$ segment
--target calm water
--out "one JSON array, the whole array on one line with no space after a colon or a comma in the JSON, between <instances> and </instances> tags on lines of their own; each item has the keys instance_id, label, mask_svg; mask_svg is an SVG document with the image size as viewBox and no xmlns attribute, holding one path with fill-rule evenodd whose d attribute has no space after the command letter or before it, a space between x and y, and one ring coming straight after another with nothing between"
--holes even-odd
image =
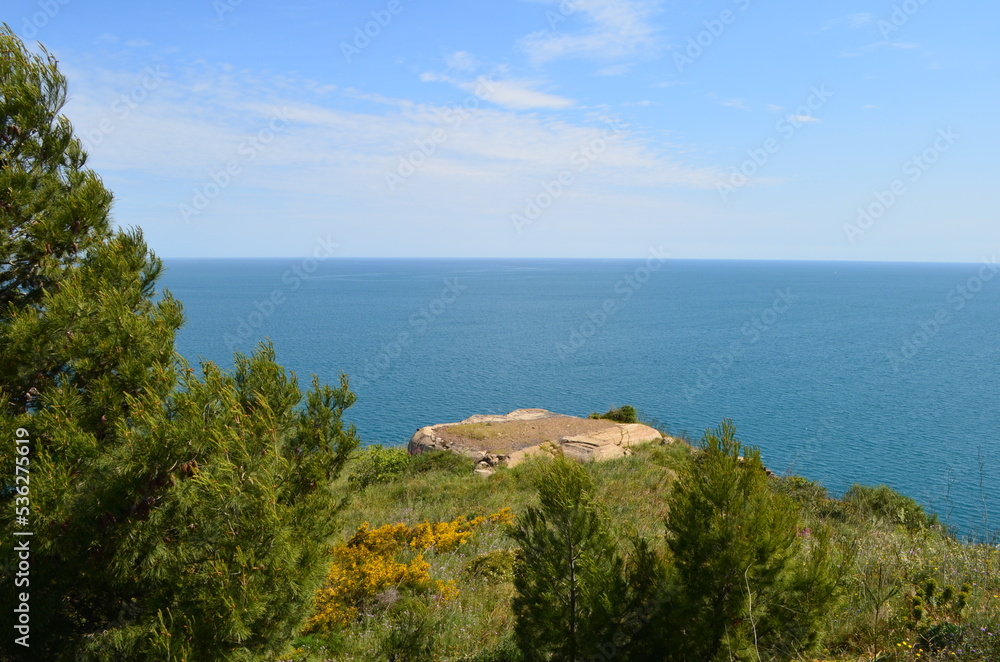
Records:
<instances>
[{"instance_id":1,"label":"calm water","mask_svg":"<svg viewBox=\"0 0 1000 662\"><path fill-rule=\"evenodd\" d=\"M722 261L528 260L429 260L335 259L322 261L272 260L168 260L164 283L184 304L187 321L178 338L179 351L193 362L200 358L230 366L232 349L248 352L265 335L274 341L279 361L307 381L311 372L333 382L341 371L350 375L359 400L349 413L365 442L403 445L420 426L534 406L577 416L627 403L674 431L695 434L732 417L744 441L761 446L765 462L776 471L796 471L840 493L852 483L886 483L914 497L965 530L984 529L984 510L1000 523L1000 409L1000 280L988 266L960 265Z\"/></svg>"}]
</instances>

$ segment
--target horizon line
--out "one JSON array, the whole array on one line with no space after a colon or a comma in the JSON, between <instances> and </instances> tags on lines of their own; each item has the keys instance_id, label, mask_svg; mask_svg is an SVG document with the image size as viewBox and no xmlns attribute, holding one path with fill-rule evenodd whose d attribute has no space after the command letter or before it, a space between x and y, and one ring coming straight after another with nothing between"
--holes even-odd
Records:
<instances>
[{"instance_id":1,"label":"horizon line","mask_svg":"<svg viewBox=\"0 0 1000 662\"><path fill-rule=\"evenodd\" d=\"M762 262L783 262L893 264L953 264L957 265L993 263L997 261L996 255L984 256L979 259L962 261L950 260L875 259L802 258L728 258L706 257L671 257L666 261ZM557 256L365 256L338 255L323 258L319 261L346 260L533 260L588 261L604 260L609 261L644 261L647 257L621 256L575 256L571 257ZM171 256L155 255L164 260L271 260L310 259L310 255L250 256Z\"/></svg>"}]
</instances>

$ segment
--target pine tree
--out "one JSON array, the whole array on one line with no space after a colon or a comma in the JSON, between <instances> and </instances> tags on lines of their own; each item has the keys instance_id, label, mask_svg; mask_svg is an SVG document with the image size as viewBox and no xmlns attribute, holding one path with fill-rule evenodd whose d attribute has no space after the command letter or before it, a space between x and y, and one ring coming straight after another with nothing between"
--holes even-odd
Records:
<instances>
[{"instance_id":1,"label":"pine tree","mask_svg":"<svg viewBox=\"0 0 1000 662\"><path fill-rule=\"evenodd\" d=\"M740 444L731 421L724 421L717 430L707 432L700 455L680 478L668 501L667 540L671 555L670 598L658 637L663 659L693 662L738 659L792 659L815 644L820 623L831 605L836 584L829 538L823 534L814 538L807 549L803 546L797 508L789 498L772 489L758 449Z\"/></svg>"},{"instance_id":2,"label":"pine tree","mask_svg":"<svg viewBox=\"0 0 1000 662\"><path fill-rule=\"evenodd\" d=\"M575 662L601 655L601 647L612 645L621 602L626 593L623 577L623 564L593 495L594 487L587 472L575 462L557 457L540 475L536 483L540 504L526 510L510 533L520 547L514 582L517 593L512 605L515 618L515 635L525 660L557 660L561 662Z\"/></svg>"},{"instance_id":3,"label":"pine tree","mask_svg":"<svg viewBox=\"0 0 1000 662\"><path fill-rule=\"evenodd\" d=\"M61 111L67 86L51 55L31 53L5 25L0 31L0 426L6 444L23 428L30 436L31 571L29 592L32 635L27 650L3 637L0 655L39 660L269 660L286 645L306 616L313 591L322 580L333 518L343 498L329 487L358 441L353 427L343 424L343 413L355 400L345 376L336 389L316 381L304 396L294 377L274 362L273 348L264 344L251 356L237 355L231 372L205 362L199 376L174 353L174 334L183 322L181 306L168 292L155 289L163 267L136 229L115 230L110 222L111 195L86 164L86 155ZM4 605L12 603L14 556L10 549L14 506L8 495L0 500L3 541L0 575ZM13 462L5 449L0 488L15 485ZM4 609L0 625L10 634L12 611Z\"/></svg>"}]
</instances>

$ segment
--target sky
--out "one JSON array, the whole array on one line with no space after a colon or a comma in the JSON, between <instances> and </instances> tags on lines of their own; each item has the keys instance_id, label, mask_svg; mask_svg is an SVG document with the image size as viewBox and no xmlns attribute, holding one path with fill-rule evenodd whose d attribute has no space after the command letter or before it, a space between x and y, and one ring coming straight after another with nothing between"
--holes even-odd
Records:
<instances>
[{"instance_id":1,"label":"sky","mask_svg":"<svg viewBox=\"0 0 1000 662\"><path fill-rule=\"evenodd\" d=\"M258 0L179 0L169 3L118 3L75 0L6 1L0 18L34 49L40 43L56 57L70 84L65 111L90 153L89 163L115 194L114 219L119 226L139 226L162 257L294 257L327 252L346 257L643 257L660 250L675 258L980 262L1000 252L995 192L1000 133L997 129L1000 4L982 0L694 1L642 0L360 0L329 2L262 2Z\"/></svg>"}]
</instances>

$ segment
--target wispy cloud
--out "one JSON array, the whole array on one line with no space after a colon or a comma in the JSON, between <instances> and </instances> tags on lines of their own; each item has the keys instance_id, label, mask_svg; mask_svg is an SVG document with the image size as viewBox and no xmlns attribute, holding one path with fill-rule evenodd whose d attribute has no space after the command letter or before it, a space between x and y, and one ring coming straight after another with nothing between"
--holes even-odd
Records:
<instances>
[{"instance_id":1,"label":"wispy cloud","mask_svg":"<svg viewBox=\"0 0 1000 662\"><path fill-rule=\"evenodd\" d=\"M574 121L545 114L525 113L519 108L564 107L573 102L535 90L521 80L492 82L495 104L427 104L354 89L334 89L311 80L288 86L291 81L203 65L174 71L125 114L118 100L141 84L141 75L91 68L72 72L73 98L66 111L81 135L91 135L110 120L114 128L90 147L91 162L114 187L146 186L141 211L124 219L151 228L185 227L188 232L222 232L237 217L250 228L273 228L278 217L288 232L306 232L308 227L356 228L353 212L362 208L370 226L352 235L370 239L381 222L388 233L402 215L422 223L483 221L508 231L510 210L541 181L573 165L574 156L603 143L607 128L602 119L587 117ZM580 177L588 182L566 197L565 212L587 210L587 200L600 200L605 214L636 199L656 199L671 187L712 188L720 175L715 169L689 164L681 150L625 128ZM239 176L190 225L183 225L177 209L191 200L192 192L236 159L241 167ZM240 147L266 131L277 109L291 119L278 135L268 135L266 147L253 152L252 160L242 157ZM420 169L395 192L386 188L386 173L396 172L401 162L422 149ZM465 90L475 81L449 81Z\"/></svg>"},{"instance_id":2,"label":"wispy cloud","mask_svg":"<svg viewBox=\"0 0 1000 662\"><path fill-rule=\"evenodd\" d=\"M856 57L882 49L906 50L910 50L919 48L919 44L911 42L898 42L883 40L885 41L874 42L861 47L859 50L841 53L839 57L843 58Z\"/></svg>"},{"instance_id":3,"label":"wispy cloud","mask_svg":"<svg viewBox=\"0 0 1000 662\"><path fill-rule=\"evenodd\" d=\"M562 109L574 106L574 100L537 90L543 83L539 81L516 79L496 79L492 75L480 76L473 80L461 80L445 74L426 72L419 77L425 82L445 82L491 103L514 110L549 109Z\"/></svg>"},{"instance_id":4,"label":"wispy cloud","mask_svg":"<svg viewBox=\"0 0 1000 662\"><path fill-rule=\"evenodd\" d=\"M726 99L728 100L721 101L720 105L727 107L734 108L742 110L749 110L748 106L745 104L744 100L740 99Z\"/></svg>"},{"instance_id":5,"label":"wispy cloud","mask_svg":"<svg viewBox=\"0 0 1000 662\"><path fill-rule=\"evenodd\" d=\"M572 12L563 16L568 19L554 28L533 32L520 40L520 46L530 59L537 64L565 58L580 58L604 61L649 54L657 49L658 43L656 30L648 21L655 8L655 3L650 0L577 0L571 4ZM584 26L576 32L565 32L560 29L574 21L577 15L581 17ZM548 0L548 4L558 5L558 0Z\"/></svg>"},{"instance_id":6,"label":"wispy cloud","mask_svg":"<svg viewBox=\"0 0 1000 662\"><path fill-rule=\"evenodd\" d=\"M859 29L869 24L876 19L875 15L870 13L853 13L848 15L828 20L821 28L820 31L824 31L841 27L845 27L853 29Z\"/></svg>"}]
</instances>

